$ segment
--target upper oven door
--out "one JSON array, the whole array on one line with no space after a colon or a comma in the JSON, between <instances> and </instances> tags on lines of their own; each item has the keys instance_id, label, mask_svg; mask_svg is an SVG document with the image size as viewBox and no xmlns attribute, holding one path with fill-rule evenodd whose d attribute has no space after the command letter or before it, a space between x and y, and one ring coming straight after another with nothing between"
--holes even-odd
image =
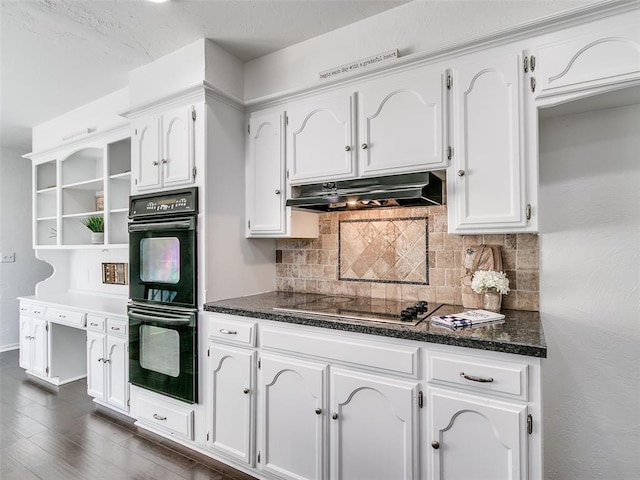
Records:
<instances>
[{"instance_id":1,"label":"upper oven door","mask_svg":"<svg viewBox=\"0 0 640 480\"><path fill-rule=\"evenodd\" d=\"M135 302L164 305L173 305L183 307L197 308L197 299L196 216L162 220L136 221L129 224L130 274L130 298Z\"/></svg>"}]
</instances>

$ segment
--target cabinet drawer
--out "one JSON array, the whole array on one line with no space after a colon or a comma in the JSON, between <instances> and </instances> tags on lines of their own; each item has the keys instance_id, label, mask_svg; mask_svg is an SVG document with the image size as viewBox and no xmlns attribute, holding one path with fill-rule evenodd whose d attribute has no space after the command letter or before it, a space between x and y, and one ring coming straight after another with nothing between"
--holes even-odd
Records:
<instances>
[{"instance_id":1,"label":"cabinet drawer","mask_svg":"<svg viewBox=\"0 0 640 480\"><path fill-rule=\"evenodd\" d=\"M480 391L504 394L526 401L528 396L528 366L524 364L512 363L467 356L438 353L429 353L429 373L428 378L430 382L449 384Z\"/></svg>"},{"instance_id":2,"label":"cabinet drawer","mask_svg":"<svg viewBox=\"0 0 640 480\"><path fill-rule=\"evenodd\" d=\"M235 320L229 317L220 315L207 315L209 326L209 338L212 340L217 340L229 343L247 346L255 347L256 329L256 322Z\"/></svg>"},{"instance_id":3,"label":"cabinet drawer","mask_svg":"<svg viewBox=\"0 0 640 480\"><path fill-rule=\"evenodd\" d=\"M106 330L109 335L115 335L126 336L128 333L128 320L122 319L110 318L106 318Z\"/></svg>"},{"instance_id":4,"label":"cabinet drawer","mask_svg":"<svg viewBox=\"0 0 640 480\"><path fill-rule=\"evenodd\" d=\"M403 374L416 378L418 374L419 348L374 341L368 341L334 336L307 331L295 331L289 328L285 329L274 327L265 327L261 329L261 346L266 349L284 352L294 352L299 354L347 364L369 370L373 369L385 373Z\"/></svg>"},{"instance_id":5,"label":"cabinet drawer","mask_svg":"<svg viewBox=\"0 0 640 480\"><path fill-rule=\"evenodd\" d=\"M106 318L104 317L88 314L87 317L87 330L95 331L104 332L106 323Z\"/></svg>"},{"instance_id":6,"label":"cabinet drawer","mask_svg":"<svg viewBox=\"0 0 640 480\"><path fill-rule=\"evenodd\" d=\"M178 435L189 440L193 440L193 418L194 410L189 408L181 407L161 401L161 400L140 396L138 403L138 420L153 427L167 431L172 434Z\"/></svg>"},{"instance_id":7,"label":"cabinet drawer","mask_svg":"<svg viewBox=\"0 0 640 480\"><path fill-rule=\"evenodd\" d=\"M86 315L84 312L80 312L47 307L46 312L46 316L51 322L58 323L78 327L85 327L85 319Z\"/></svg>"},{"instance_id":8,"label":"cabinet drawer","mask_svg":"<svg viewBox=\"0 0 640 480\"><path fill-rule=\"evenodd\" d=\"M27 305L28 311L28 313L37 318L44 318L45 314L45 307L40 305ZM21 308L21 312L22 314L22 310Z\"/></svg>"}]
</instances>

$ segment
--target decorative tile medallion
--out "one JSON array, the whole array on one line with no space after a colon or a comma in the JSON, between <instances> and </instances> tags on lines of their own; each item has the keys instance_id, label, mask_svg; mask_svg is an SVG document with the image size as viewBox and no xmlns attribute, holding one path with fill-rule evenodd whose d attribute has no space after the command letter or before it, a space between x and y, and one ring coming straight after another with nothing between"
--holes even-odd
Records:
<instances>
[{"instance_id":1,"label":"decorative tile medallion","mask_svg":"<svg viewBox=\"0 0 640 480\"><path fill-rule=\"evenodd\" d=\"M427 217L407 218L344 220L339 221L339 280L422 285L428 285L428 246Z\"/></svg>"}]
</instances>

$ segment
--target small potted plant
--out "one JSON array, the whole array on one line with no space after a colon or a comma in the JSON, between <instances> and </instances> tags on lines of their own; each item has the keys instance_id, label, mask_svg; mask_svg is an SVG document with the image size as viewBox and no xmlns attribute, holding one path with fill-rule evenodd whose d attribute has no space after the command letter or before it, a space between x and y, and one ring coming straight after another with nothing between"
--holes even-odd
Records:
<instances>
[{"instance_id":1,"label":"small potted plant","mask_svg":"<svg viewBox=\"0 0 640 480\"><path fill-rule=\"evenodd\" d=\"M102 216L91 216L82 220L82 222L92 233L92 244L104 244L104 220Z\"/></svg>"},{"instance_id":2,"label":"small potted plant","mask_svg":"<svg viewBox=\"0 0 640 480\"><path fill-rule=\"evenodd\" d=\"M510 290L509 285L509 281L505 273L491 270L478 270L473 275L471 286L472 290L479 294L483 294L483 309L496 312L499 312L501 308L502 295L506 295Z\"/></svg>"}]
</instances>

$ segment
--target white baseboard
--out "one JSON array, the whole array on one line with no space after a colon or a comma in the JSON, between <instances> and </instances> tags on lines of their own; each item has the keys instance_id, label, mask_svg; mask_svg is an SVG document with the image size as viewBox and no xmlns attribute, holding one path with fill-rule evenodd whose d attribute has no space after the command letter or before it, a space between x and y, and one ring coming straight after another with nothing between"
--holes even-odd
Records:
<instances>
[{"instance_id":1,"label":"white baseboard","mask_svg":"<svg viewBox=\"0 0 640 480\"><path fill-rule=\"evenodd\" d=\"M12 344L8 345L0 346L0 353L2 353L8 351L15 350L19 349L19 345L17 342L16 344Z\"/></svg>"}]
</instances>

